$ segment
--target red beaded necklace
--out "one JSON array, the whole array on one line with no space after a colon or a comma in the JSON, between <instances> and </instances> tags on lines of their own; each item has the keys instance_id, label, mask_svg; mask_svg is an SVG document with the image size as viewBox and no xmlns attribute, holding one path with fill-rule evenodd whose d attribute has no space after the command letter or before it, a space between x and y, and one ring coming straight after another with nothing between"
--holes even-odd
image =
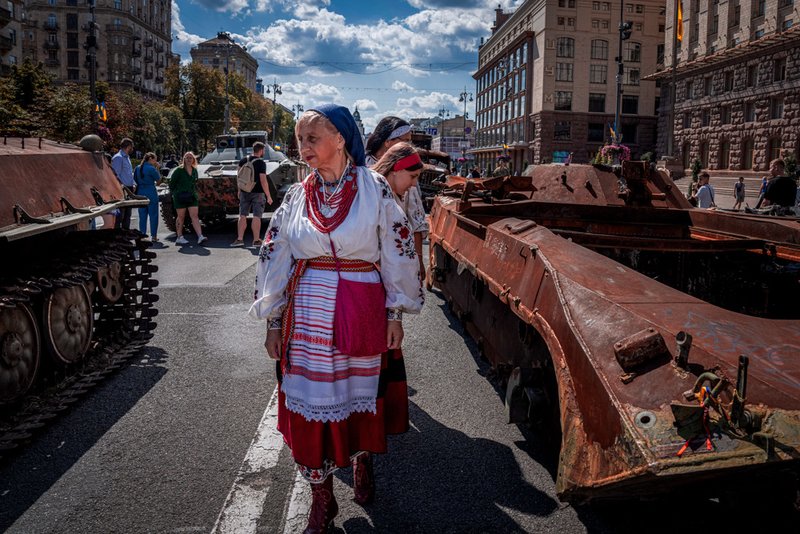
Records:
<instances>
[{"instance_id":1,"label":"red beaded necklace","mask_svg":"<svg viewBox=\"0 0 800 534\"><path fill-rule=\"evenodd\" d=\"M304 182L304 188L306 195L306 206L311 224L319 231L323 233L331 233L344 221L348 214L356 195L357 189L357 169L350 164L340 179L343 180L342 188L326 199L323 190L323 180L316 170L310 174ZM325 216L320 209L323 204L335 212L329 217Z\"/></svg>"}]
</instances>

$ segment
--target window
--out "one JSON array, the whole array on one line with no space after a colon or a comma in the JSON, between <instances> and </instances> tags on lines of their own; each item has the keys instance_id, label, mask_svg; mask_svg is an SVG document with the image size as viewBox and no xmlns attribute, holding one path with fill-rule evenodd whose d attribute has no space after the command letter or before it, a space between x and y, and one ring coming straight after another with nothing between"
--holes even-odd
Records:
<instances>
[{"instance_id":1,"label":"window","mask_svg":"<svg viewBox=\"0 0 800 534\"><path fill-rule=\"evenodd\" d=\"M568 7L571 8L575 8L575 0L559 0L558 2L558 6L562 8Z\"/></svg>"},{"instance_id":2,"label":"window","mask_svg":"<svg viewBox=\"0 0 800 534\"><path fill-rule=\"evenodd\" d=\"M634 95L622 95L622 113L629 114L638 114L638 96Z\"/></svg>"},{"instance_id":3,"label":"window","mask_svg":"<svg viewBox=\"0 0 800 534\"><path fill-rule=\"evenodd\" d=\"M66 30L78 30L78 13L66 13Z\"/></svg>"},{"instance_id":4,"label":"window","mask_svg":"<svg viewBox=\"0 0 800 534\"><path fill-rule=\"evenodd\" d=\"M633 13L634 9L634 8L633 4L626 4L625 7L625 12L628 13Z\"/></svg>"},{"instance_id":5,"label":"window","mask_svg":"<svg viewBox=\"0 0 800 534\"><path fill-rule=\"evenodd\" d=\"M564 26L566 22L566 18L561 16L558 16L557 19L557 25L562 26Z\"/></svg>"},{"instance_id":6,"label":"window","mask_svg":"<svg viewBox=\"0 0 800 534\"><path fill-rule=\"evenodd\" d=\"M744 104L744 122L748 123L755 121L755 105L752 101Z\"/></svg>"},{"instance_id":7,"label":"window","mask_svg":"<svg viewBox=\"0 0 800 534\"><path fill-rule=\"evenodd\" d=\"M731 120L731 110L730 106L722 106L720 109L720 121L722 125L730 124Z\"/></svg>"},{"instance_id":8,"label":"window","mask_svg":"<svg viewBox=\"0 0 800 534\"><path fill-rule=\"evenodd\" d=\"M573 81L573 63L556 63L556 81L566 81L570 82Z\"/></svg>"},{"instance_id":9,"label":"window","mask_svg":"<svg viewBox=\"0 0 800 534\"><path fill-rule=\"evenodd\" d=\"M67 51L67 66L73 68L79 68L79 57L77 51Z\"/></svg>"},{"instance_id":10,"label":"window","mask_svg":"<svg viewBox=\"0 0 800 534\"><path fill-rule=\"evenodd\" d=\"M610 2L602 2L601 5L601 11L610 11L611 7L611 6Z\"/></svg>"},{"instance_id":11,"label":"window","mask_svg":"<svg viewBox=\"0 0 800 534\"><path fill-rule=\"evenodd\" d=\"M554 122L554 134L553 138L557 141L566 141L571 140L571 123L567 121L563 121L559 122Z\"/></svg>"},{"instance_id":12,"label":"window","mask_svg":"<svg viewBox=\"0 0 800 534\"><path fill-rule=\"evenodd\" d=\"M79 70L77 69L68 69L67 72L67 79L70 81L78 81L79 79Z\"/></svg>"},{"instance_id":13,"label":"window","mask_svg":"<svg viewBox=\"0 0 800 534\"><path fill-rule=\"evenodd\" d=\"M772 120L779 119L783 118L784 106L784 97L775 97L770 99L770 119Z\"/></svg>"},{"instance_id":14,"label":"window","mask_svg":"<svg viewBox=\"0 0 800 534\"><path fill-rule=\"evenodd\" d=\"M703 109L701 115L701 127L705 127L710 125L710 110L708 109Z\"/></svg>"},{"instance_id":15,"label":"window","mask_svg":"<svg viewBox=\"0 0 800 534\"><path fill-rule=\"evenodd\" d=\"M635 7L635 11L637 14L641 14L644 13L644 6L641 4L636 4Z\"/></svg>"},{"instance_id":16,"label":"window","mask_svg":"<svg viewBox=\"0 0 800 534\"><path fill-rule=\"evenodd\" d=\"M687 81L685 85L685 99L688 100L692 98L693 96L693 85L692 81Z\"/></svg>"},{"instance_id":17,"label":"window","mask_svg":"<svg viewBox=\"0 0 800 534\"><path fill-rule=\"evenodd\" d=\"M608 60L608 42L604 40L598 40L592 40L591 45L591 59L604 60Z\"/></svg>"},{"instance_id":18,"label":"window","mask_svg":"<svg viewBox=\"0 0 800 534\"><path fill-rule=\"evenodd\" d=\"M57 27L57 18L55 14L49 14L47 20L47 27L51 29L56 29Z\"/></svg>"},{"instance_id":19,"label":"window","mask_svg":"<svg viewBox=\"0 0 800 534\"><path fill-rule=\"evenodd\" d=\"M114 0L114 8L118 10L121 10L122 8L122 4L121 0Z\"/></svg>"},{"instance_id":20,"label":"window","mask_svg":"<svg viewBox=\"0 0 800 534\"><path fill-rule=\"evenodd\" d=\"M592 10L595 11L599 11L600 9L600 2L598 1L593 1L592 4Z\"/></svg>"},{"instance_id":21,"label":"window","mask_svg":"<svg viewBox=\"0 0 800 534\"><path fill-rule=\"evenodd\" d=\"M724 75L724 88L726 92L732 91L734 84L734 71L726 71Z\"/></svg>"},{"instance_id":22,"label":"window","mask_svg":"<svg viewBox=\"0 0 800 534\"><path fill-rule=\"evenodd\" d=\"M601 19L601 28L604 29L608 29L609 27L609 22L607 19L603 19L602 21Z\"/></svg>"},{"instance_id":23,"label":"window","mask_svg":"<svg viewBox=\"0 0 800 534\"><path fill-rule=\"evenodd\" d=\"M764 29L759 29L755 31L754 35L754 39L759 39L763 37L765 33Z\"/></svg>"},{"instance_id":24,"label":"window","mask_svg":"<svg viewBox=\"0 0 800 534\"><path fill-rule=\"evenodd\" d=\"M572 27L576 26L575 25L576 19L573 17L568 17L567 22L567 26Z\"/></svg>"},{"instance_id":25,"label":"window","mask_svg":"<svg viewBox=\"0 0 800 534\"><path fill-rule=\"evenodd\" d=\"M643 24L638 22L634 23L634 30L638 32L642 32L643 28Z\"/></svg>"},{"instance_id":26,"label":"window","mask_svg":"<svg viewBox=\"0 0 800 534\"><path fill-rule=\"evenodd\" d=\"M773 82L782 81L786 79L786 58L779 58L774 61L773 70Z\"/></svg>"},{"instance_id":27,"label":"window","mask_svg":"<svg viewBox=\"0 0 800 534\"><path fill-rule=\"evenodd\" d=\"M589 93L589 97L588 112L596 112L605 113L605 101L606 95L603 93Z\"/></svg>"},{"instance_id":28,"label":"window","mask_svg":"<svg viewBox=\"0 0 800 534\"><path fill-rule=\"evenodd\" d=\"M665 33L665 24L659 24L658 29L659 33Z\"/></svg>"},{"instance_id":29,"label":"window","mask_svg":"<svg viewBox=\"0 0 800 534\"><path fill-rule=\"evenodd\" d=\"M657 47L657 64L659 64L663 65L664 62L665 46L664 44L658 44Z\"/></svg>"},{"instance_id":30,"label":"window","mask_svg":"<svg viewBox=\"0 0 800 534\"><path fill-rule=\"evenodd\" d=\"M600 20L598 19L592 19L591 23L593 29L599 29L600 25Z\"/></svg>"},{"instance_id":31,"label":"window","mask_svg":"<svg viewBox=\"0 0 800 534\"><path fill-rule=\"evenodd\" d=\"M659 115L660 105L660 96L656 96L654 102L654 115L658 116Z\"/></svg>"},{"instance_id":32,"label":"window","mask_svg":"<svg viewBox=\"0 0 800 534\"><path fill-rule=\"evenodd\" d=\"M758 66L756 65L749 65L747 68L747 87L753 87L757 85L757 78L758 70L757 72Z\"/></svg>"},{"instance_id":33,"label":"window","mask_svg":"<svg viewBox=\"0 0 800 534\"><path fill-rule=\"evenodd\" d=\"M783 30L787 30L791 28L793 25L793 20L791 19L785 19L783 22L782 26Z\"/></svg>"},{"instance_id":34,"label":"window","mask_svg":"<svg viewBox=\"0 0 800 534\"><path fill-rule=\"evenodd\" d=\"M637 63L641 61L641 43L626 41L624 47L624 52L623 56L625 62L637 62Z\"/></svg>"},{"instance_id":35,"label":"window","mask_svg":"<svg viewBox=\"0 0 800 534\"><path fill-rule=\"evenodd\" d=\"M572 111L572 91L555 91L555 110L562 111Z\"/></svg>"},{"instance_id":36,"label":"window","mask_svg":"<svg viewBox=\"0 0 800 534\"><path fill-rule=\"evenodd\" d=\"M701 164L702 168L707 168L709 159L708 157L709 153L709 144L706 140L700 143L700 152L699 157Z\"/></svg>"},{"instance_id":37,"label":"window","mask_svg":"<svg viewBox=\"0 0 800 534\"><path fill-rule=\"evenodd\" d=\"M636 68L624 67L623 74L623 85L629 85L638 86L640 83L640 69Z\"/></svg>"},{"instance_id":38,"label":"window","mask_svg":"<svg viewBox=\"0 0 800 534\"><path fill-rule=\"evenodd\" d=\"M778 137L773 137L768 140L767 149L767 161L772 161L772 160L781 158L781 139Z\"/></svg>"},{"instance_id":39,"label":"window","mask_svg":"<svg viewBox=\"0 0 800 534\"><path fill-rule=\"evenodd\" d=\"M709 29L709 34L712 35L716 35L718 32L719 22L719 18L717 14L715 13L712 18Z\"/></svg>"},{"instance_id":40,"label":"window","mask_svg":"<svg viewBox=\"0 0 800 534\"><path fill-rule=\"evenodd\" d=\"M753 139L747 139L742 142L742 157L741 165L742 169L747 170L752 169L753 165Z\"/></svg>"},{"instance_id":41,"label":"window","mask_svg":"<svg viewBox=\"0 0 800 534\"><path fill-rule=\"evenodd\" d=\"M590 67L590 83L605 84L607 83L607 65L596 65L592 64Z\"/></svg>"},{"instance_id":42,"label":"window","mask_svg":"<svg viewBox=\"0 0 800 534\"><path fill-rule=\"evenodd\" d=\"M683 129L687 129L691 128L691 124L692 116L691 112L687 112L683 113L683 118L682 123Z\"/></svg>"},{"instance_id":43,"label":"window","mask_svg":"<svg viewBox=\"0 0 800 534\"><path fill-rule=\"evenodd\" d=\"M574 58L574 39L567 37L559 37L557 40L557 57L563 57Z\"/></svg>"},{"instance_id":44,"label":"window","mask_svg":"<svg viewBox=\"0 0 800 534\"><path fill-rule=\"evenodd\" d=\"M623 123L621 132L623 141L628 144L637 144L637 133L638 128L636 123L627 124Z\"/></svg>"},{"instance_id":45,"label":"window","mask_svg":"<svg viewBox=\"0 0 800 534\"><path fill-rule=\"evenodd\" d=\"M724 139L720 144L718 154L718 169L725 169L729 168L730 158L730 142Z\"/></svg>"},{"instance_id":46,"label":"window","mask_svg":"<svg viewBox=\"0 0 800 534\"><path fill-rule=\"evenodd\" d=\"M765 12L765 8L766 0L754 0L753 5L753 18L760 17L764 16Z\"/></svg>"},{"instance_id":47,"label":"window","mask_svg":"<svg viewBox=\"0 0 800 534\"><path fill-rule=\"evenodd\" d=\"M732 13L731 27L738 27L740 23L740 13L741 9L739 4L737 0L733 8Z\"/></svg>"},{"instance_id":48,"label":"window","mask_svg":"<svg viewBox=\"0 0 800 534\"><path fill-rule=\"evenodd\" d=\"M587 141L592 142L603 142L605 139L605 127L603 123L588 123L588 130Z\"/></svg>"},{"instance_id":49,"label":"window","mask_svg":"<svg viewBox=\"0 0 800 534\"><path fill-rule=\"evenodd\" d=\"M710 76L704 78L703 83L703 95L706 96L710 96L712 92L712 86L713 78Z\"/></svg>"}]
</instances>

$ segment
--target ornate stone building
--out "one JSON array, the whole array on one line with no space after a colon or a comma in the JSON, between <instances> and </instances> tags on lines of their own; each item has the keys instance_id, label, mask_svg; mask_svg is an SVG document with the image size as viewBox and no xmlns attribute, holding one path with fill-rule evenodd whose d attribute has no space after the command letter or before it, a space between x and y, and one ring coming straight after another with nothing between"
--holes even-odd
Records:
<instances>
[{"instance_id":1,"label":"ornate stone building","mask_svg":"<svg viewBox=\"0 0 800 534\"><path fill-rule=\"evenodd\" d=\"M474 121L470 119L465 119L465 115L456 115L455 117L442 120L436 127L436 134L432 139L432 149L448 153L454 163L460 158L468 155L467 153L472 147L474 139Z\"/></svg>"},{"instance_id":2,"label":"ornate stone building","mask_svg":"<svg viewBox=\"0 0 800 534\"><path fill-rule=\"evenodd\" d=\"M473 76L477 80L476 147L472 151L481 167L493 166L496 158L507 145L514 169L521 170L526 163L542 163L566 160L572 153L572 162L588 162L609 137L616 105L616 58L619 41L620 2L567 0L527 0L512 14L498 9L492 35L480 48L478 69ZM632 24L632 35L623 45L624 72L622 76L621 129L623 140L636 156L655 149L658 100L656 82L642 80L643 74L655 71L664 51L664 3L654 0L639 0L623 4L624 19Z\"/></svg>"},{"instance_id":3,"label":"ornate stone building","mask_svg":"<svg viewBox=\"0 0 800 534\"><path fill-rule=\"evenodd\" d=\"M21 43L20 38L22 7L22 0L7 0L5 5L0 6L0 76L7 75L10 71L11 66L17 63L21 56Z\"/></svg>"},{"instance_id":4,"label":"ornate stone building","mask_svg":"<svg viewBox=\"0 0 800 534\"><path fill-rule=\"evenodd\" d=\"M97 79L121 88L133 88L145 94L158 97L164 96L164 70L171 59L171 0L96 0L95 5L98 44L97 57ZM84 45L89 34L91 17L87 0L25 0L22 18L22 57L42 62L58 82L89 83L89 72Z\"/></svg>"},{"instance_id":5,"label":"ornate stone building","mask_svg":"<svg viewBox=\"0 0 800 534\"><path fill-rule=\"evenodd\" d=\"M687 170L696 157L705 169L742 173L768 170L769 161L788 151L800 155L800 8L791 0L722 0L706 2L682 0L683 33L681 42L676 37L675 27L677 2L667 0L666 62L663 70L651 77L661 81L663 106L659 118L659 154L674 154L680 166ZM670 104L670 89L673 85L676 89L674 113ZM672 68L673 49L676 57L674 73ZM669 134L671 122L674 138Z\"/></svg>"},{"instance_id":6,"label":"ornate stone building","mask_svg":"<svg viewBox=\"0 0 800 534\"><path fill-rule=\"evenodd\" d=\"M256 59L247 52L245 48L234 42L229 34L225 32L219 32L215 38L203 42L190 50L192 61L220 71L224 74L226 66L231 73L235 72L244 78L246 86L252 91L257 92L257 77L258 63Z\"/></svg>"}]
</instances>

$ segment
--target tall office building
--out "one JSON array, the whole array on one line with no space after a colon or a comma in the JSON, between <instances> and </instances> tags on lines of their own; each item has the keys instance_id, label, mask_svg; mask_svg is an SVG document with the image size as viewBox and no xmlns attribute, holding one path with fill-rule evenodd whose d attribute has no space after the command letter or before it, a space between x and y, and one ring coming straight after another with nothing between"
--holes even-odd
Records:
<instances>
[{"instance_id":1,"label":"tall office building","mask_svg":"<svg viewBox=\"0 0 800 534\"><path fill-rule=\"evenodd\" d=\"M98 39L97 56L97 79L118 88L131 88L151 96L160 97L164 95L164 70L173 58L171 52L171 0L95 0L96 35ZM91 18L88 0L25 0L21 21L22 57L41 62L58 82L89 83L88 58L84 47L91 27Z\"/></svg>"},{"instance_id":2,"label":"tall office building","mask_svg":"<svg viewBox=\"0 0 800 534\"><path fill-rule=\"evenodd\" d=\"M192 61L207 67L218 70L224 74L226 67L230 73L235 72L244 78L246 87L255 92L257 91L257 79L258 61L246 51L244 47L234 42L230 35L225 32L219 32L216 37L199 44L190 50Z\"/></svg>"},{"instance_id":3,"label":"tall office building","mask_svg":"<svg viewBox=\"0 0 800 534\"><path fill-rule=\"evenodd\" d=\"M616 105L616 80L620 17L631 22L631 36L623 44L624 71L622 75L621 126L622 142L631 147L632 153L639 154L655 149L658 100L656 82L641 80L644 74L655 71L657 62L663 61L665 11L663 1L640 0L620 6L620 2L564 0L528 0L510 14L497 9L491 37L480 46L478 69L473 76L477 82L476 147L472 150L480 166L494 165L497 156L503 153L506 145L515 170L522 170L525 163L540 163L564 161L587 162L609 138Z\"/></svg>"},{"instance_id":4,"label":"tall office building","mask_svg":"<svg viewBox=\"0 0 800 534\"><path fill-rule=\"evenodd\" d=\"M688 169L696 158L704 168L725 171L766 171L771 160L782 156L785 150L800 157L800 24L800 7L792 0L682 0L682 34L678 40L676 0L667 0L666 60L663 68L653 78L661 81L663 105L659 120L659 153L674 155L682 169ZM676 89L674 108L671 104L670 86Z\"/></svg>"}]
</instances>

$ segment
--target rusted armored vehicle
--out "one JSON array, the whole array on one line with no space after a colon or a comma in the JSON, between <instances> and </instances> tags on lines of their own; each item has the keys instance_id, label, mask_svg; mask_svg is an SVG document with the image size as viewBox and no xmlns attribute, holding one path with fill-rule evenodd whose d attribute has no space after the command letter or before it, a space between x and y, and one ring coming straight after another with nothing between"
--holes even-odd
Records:
<instances>
[{"instance_id":1,"label":"rusted armored vehicle","mask_svg":"<svg viewBox=\"0 0 800 534\"><path fill-rule=\"evenodd\" d=\"M214 150L206 154L199 163L197 188L199 200L199 216L204 225L212 225L223 222L228 215L238 214L239 204L237 181L238 162L252 152L253 143L260 141L266 144L264 157L267 167L268 176L275 186L279 203L293 182L297 181L296 164L282 153L273 149L267 142L267 131L244 131L240 132L217 136ZM168 187L159 192L162 215L166 225L170 230L175 231L175 220L176 214Z\"/></svg>"},{"instance_id":2,"label":"rusted armored vehicle","mask_svg":"<svg viewBox=\"0 0 800 534\"><path fill-rule=\"evenodd\" d=\"M138 351L153 334L156 301L153 259L156 255L146 249L151 245L137 231L115 230L113 213L120 208L145 206L149 201L122 188L104 154L40 139L0 139L0 329L0 453L29 436L29 431L61 409L104 374ZM58 393L43 395L45 385ZM35 392L37 400L29 402Z\"/></svg>"},{"instance_id":3,"label":"rusted armored vehicle","mask_svg":"<svg viewBox=\"0 0 800 534\"><path fill-rule=\"evenodd\" d=\"M419 177L419 184L423 199L427 199L439 193L442 189L446 177L450 175L451 171L450 167L451 161L450 155L444 152L419 148L418 150L425 166Z\"/></svg>"},{"instance_id":4,"label":"rusted armored vehicle","mask_svg":"<svg viewBox=\"0 0 800 534\"><path fill-rule=\"evenodd\" d=\"M626 498L670 492L714 494L734 488L775 492L782 487L796 499L800 459L800 220L693 209L667 176L640 162L625 162L621 171L590 166L541 165L534 168L531 175L471 181L450 177L447 191L436 198L431 213L429 286L436 286L502 380L509 422L555 427L560 449L556 487L562 500Z\"/></svg>"}]
</instances>

